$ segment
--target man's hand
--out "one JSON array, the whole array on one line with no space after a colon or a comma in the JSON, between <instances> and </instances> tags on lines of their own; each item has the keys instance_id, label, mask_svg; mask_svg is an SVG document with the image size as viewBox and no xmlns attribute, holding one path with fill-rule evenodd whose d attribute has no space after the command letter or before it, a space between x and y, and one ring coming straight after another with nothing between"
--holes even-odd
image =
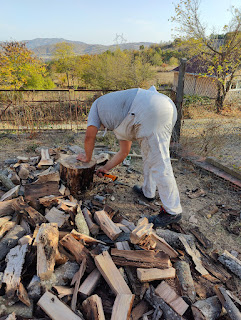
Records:
<instances>
[{"instance_id":1,"label":"man's hand","mask_svg":"<svg viewBox=\"0 0 241 320\"><path fill-rule=\"evenodd\" d=\"M110 172L108 170L103 167L101 167L96 171L96 175L99 177L104 177L104 174Z\"/></svg>"},{"instance_id":2,"label":"man's hand","mask_svg":"<svg viewBox=\"0 0 241 320\"><path fill-rule=\"evenodd\" d=\"M80 153L77 157L76 159L86 163L89 162L91 161L87 159L85 154L84 153Z\"/></svg>"}]
</instances>

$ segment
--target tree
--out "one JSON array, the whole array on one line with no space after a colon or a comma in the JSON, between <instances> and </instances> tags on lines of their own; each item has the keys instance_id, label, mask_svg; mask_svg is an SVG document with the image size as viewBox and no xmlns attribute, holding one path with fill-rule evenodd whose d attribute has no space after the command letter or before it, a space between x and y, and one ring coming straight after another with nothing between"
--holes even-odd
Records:
<instances>
[{"instance_id":1,"label":"tree","mask_svg":"<svg viewBox=\"0 0 241 320\"><path fill-rule=\"evenodd\" d=\"M40 60L35 57L33 52L27 48L25 43L23 43L12 41L14 42L6 42L0 45L2 49L0 52L0 84L1 88L6 89L29 89L27 88L36 89L42 89L52 87L53 83L49 77L48 77L45 64Z\"/></svg>"},{"instance_id":2,"label":"tree","mask_svg":"<svg viewBox=\"0 0 241 320\"><path fill-rule=\"evenodd\" d=\"M235 73L241 64L241 10L233 7L231 9L232 18L228 25L223 26L223 32L226 36L218 35L214 36L214 34L208 35L206 34L207 28L200 18L200 0L179 0L179 2L175 7L176 16L172 17L172 21L176 22L177 26L176 30L182 35L182 38L191 43L195 42L195 46L192 46L193 54L200 54L205 62L208 66L208 75L215 76L217 89L216 104L216 109L219 114L222 111L225 97L228 92Z\"/></svg>"},{"instance_id":3,"label":"tree","mask_svg":"<svg viewBox=\"0 0 241 320\"><path fill-rule=\"evenodd\" d=\"M64 42L60 43L55 44L55 49L53 53L53 57L57 68L57 72L64 73L65 73L67 80L68 88L70 85L70 79L74 71L74 55L75 57L74 49L74 45L70 43Z\"/></svg>"}]
</instances>

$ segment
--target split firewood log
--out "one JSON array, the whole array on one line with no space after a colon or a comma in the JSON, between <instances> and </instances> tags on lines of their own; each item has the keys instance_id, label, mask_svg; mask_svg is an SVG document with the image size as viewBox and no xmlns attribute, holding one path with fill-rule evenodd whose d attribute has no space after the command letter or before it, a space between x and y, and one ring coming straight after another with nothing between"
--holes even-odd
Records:
<instances>
[{"instance_id":1,"label":"split firewood log","mask_svg":"<svg viewBox=\"0 0 241 320\"><path fill-rule=\"evenodd\" d=\"M77 213L75 217L75 222L77 229L80 233L85 234L88 236L90 235L90 231L88 227L87 223L81 209L79 205L77 207Z\"/></svg>"},{"instance_id":2,"label":"split firewood log","mask_svg":"<svg viewBox=\"0 0 241 320\"><path fill-rule=\"evenodd\" d=\"M18 195L20 187L20 185L19 185L15 186L15 187L11 189L7 192L1 197L0 202L3 201L9 200L13 198L16 198Z\"/></svg>"},{"instance_id":3,"label":"split firewood log","mask_svg":"<svg viewBox=\"0 0 241 320\"><path fill-rule=\"evenodd\" d=\"M219 256L218 260L230 270L237 276L241 279L241 261L235 257L227 251L226 250Z\"/></svg>"},{"instance_id":4,"label":"split firewood log","mask_svg":"<svg viewBox=\"0 0 241 320\"><path fill-rule=\"evenodd\" d=\"M56 223L49 223L47 224L43 223L40 227L35 241L37 245L37 275L42 279L49 279L54 271L56 252L57 251L59 238L58 227Z\"/></svg>"},{"instance_id":5,"label":"split firewood log","mask_svg":"<svg viewBox=\"0 0 241 320\"><path fill-rule=\"evenodd\" d=\"M47 166L51 166L53 165L53 161L50 157L48 149L46 149L42 148L41 151L41 158L40 162L39 162L37 167L40 169L45 167Z\"/></svg>"},{"instance_id":6,"label":"split firewood log","mask_svg":"<svg viewBox=\"0 0 241 320\"><path fill-rule=\"evenodd\" d=\"M222 304L222 305L226 310L228 314L232 320L237 320L241 319L241 313L237 307L235 305L229 296L226 290L222 287L215 286L215 291L217 295L217 296Z\"/></svg>"},{"instance_id":7,"label":"split firewood log","mask_svg":"<svg viewBox=\"0 0 241 320\"><path fill-rule=\"evenodd\" d=\"M81 320L81 318L74 313L67 305L62 302L53 294L52 293L47 291L44 294L37 303L50 318L54 320L64 320L68 319L75 320Z\"/></svg>"},{"instance_id":8,"label":"split firewood log","mask_svg":"<svg viewBox=\"0 0 241 320\"><path fill-rule=\"evenodd\" d=\"M15 187L15 186L11 180L2 172L4 171L0 171L0 180L3 185L8 189L6 190L9 190Z\"/></svg>"},{"instance_id":9,"label":"split firewood log","mask_svg":"<svg viewBox=\"0 0 241 320\"><path fill-rule=\"evenodd\" d=\"M220 316L222 309L222 305L219 300L217 296L212 296L214 297L210 297L204 300L199 300L194 303L191 307L193 314L195 319L209 320L213 320L218 319L219 315Z\"/></svg>"},{"instance_id":10,"label":"split firewood log","mask_svg":"<svg viewBox=\"0 0 241 320\"><path fill-rule=\"evenodd\" d=\"M116 225L109 217L107 213L103 210L101 211L96 211L94 217L97 222L104 233L112 240L116 240L122 232Z\"/></svg>"},{"instance_id":11,"label":"split firewood log","mask_svg":"<svg viewBox=\"0 0 241 320\"><path fill-rule=\"evenodd\" d=\"M111 318L111 320L129 320L132 307L135 296L131 294L118 294L115 300L113 307Z\"/></svg>"},{"instance_id":12,"label":"split firewood log","mask_svg":"<svg viewBox=\"0 0 241 320\"><path fill-rule=\"evenodd\" d=\"M21 279L21 273L25 257L27 251L28 245L27 246L26 244L22 246L18 245L10 250L6 258L7 265L5 270L4 272L3 281L6 285L6 294L8 298L12 298L19 287Z\"/></svg>"},{"instance_id":13,"label":"split firewood log","mask_svg":"<svg viewBox=\"0 0 241 320\"><path fill-rule=\"evenodd\" d=\"M82 212L83 214L89 229L90 233L95 236L99 233L99 226L93 222L91 213L90 212L87 208L83 208Z\"/></svg>"},{"instance_id":14,"label":"split firewood log","mask_svg":"<svg viewBox=\"0 0 241 320\"><path fill-rule=\"evenodd\" d=\"M11 249L17 245L19 239L25 234L25 230L19 225L16 225L1 239L0 244L0 260L2 260L8 253Z\"/></svg>"},{"instance_id":15,"label":"split firewood log","mask_svg":"<svg viewBox=\"0 0 241 320\"><path fill-rule=\"evenodd\" d=\"M80 286L78 291L82 297L86 298L92 294L99 283L99 282L101 278L101 274L98 269L94 269L87 277L83 283Z\"/></svg>"},{"instance_id":16,"label":"split firewood log","mask_svg":"<svg viewBox=\"0 0 241 320\"><path fill-rule=\"evenodd\" d=\"M87 320L93 320L91 319L100 320L105 320L105 319L102 302L101 298L97 295L95 294L86 299L82 304L83 309L85 313L86 317Z\"/></svg>"}]
</instances>

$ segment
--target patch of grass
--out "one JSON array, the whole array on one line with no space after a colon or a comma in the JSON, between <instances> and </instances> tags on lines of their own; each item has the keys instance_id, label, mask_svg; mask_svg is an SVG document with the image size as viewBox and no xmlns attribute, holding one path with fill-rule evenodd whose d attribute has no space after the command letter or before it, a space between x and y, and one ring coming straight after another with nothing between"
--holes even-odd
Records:
<instances>
[{"instance_id":1,"label":"patch of grass","mask_svg":"<svg viewBox=\"0 0 241 320\"><path fill-rule=\"evenodd\" d=\"M27 153L31 153L34 152L37 147L38 147L40 146L36 143L34 143L27 145L27 147L25 149L26 154Z\"/></svg>"}]
</instances>

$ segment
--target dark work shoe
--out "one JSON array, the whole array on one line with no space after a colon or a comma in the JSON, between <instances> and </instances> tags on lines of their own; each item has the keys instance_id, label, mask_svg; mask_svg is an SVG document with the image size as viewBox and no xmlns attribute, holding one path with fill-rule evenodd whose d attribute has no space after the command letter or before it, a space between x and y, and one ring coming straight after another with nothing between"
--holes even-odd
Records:
<instances>
[{"instance_id":1,"label":"dark work shoe","mask_svg":"<svg viewBox=\"0 0 241 320\"><path fill-rule=\"evenodd\" d=\"M139 185L134 185L133 190L134 192L138 194L138 195L142 197L146 200L150 202L155 200L155 196L154 198L149 198L145 196L143 192L142 187L138 186Z\"/></svg>"},{"instance_id":2,"label":"dark work shoe","mask_svg":"<svg viewBox=\"0 0 241 320\"><path fill-rule=\"evenodd\" d=\"M173 215L169 214L164 210L166 209L161 208L160 213L157 215L149 217L148 218L149 223L153 223L153 227L155 228L160 227L164 227L170 224L179 222L181 220L182 216L181 214Z\"/></svg>"}]
</instances>

